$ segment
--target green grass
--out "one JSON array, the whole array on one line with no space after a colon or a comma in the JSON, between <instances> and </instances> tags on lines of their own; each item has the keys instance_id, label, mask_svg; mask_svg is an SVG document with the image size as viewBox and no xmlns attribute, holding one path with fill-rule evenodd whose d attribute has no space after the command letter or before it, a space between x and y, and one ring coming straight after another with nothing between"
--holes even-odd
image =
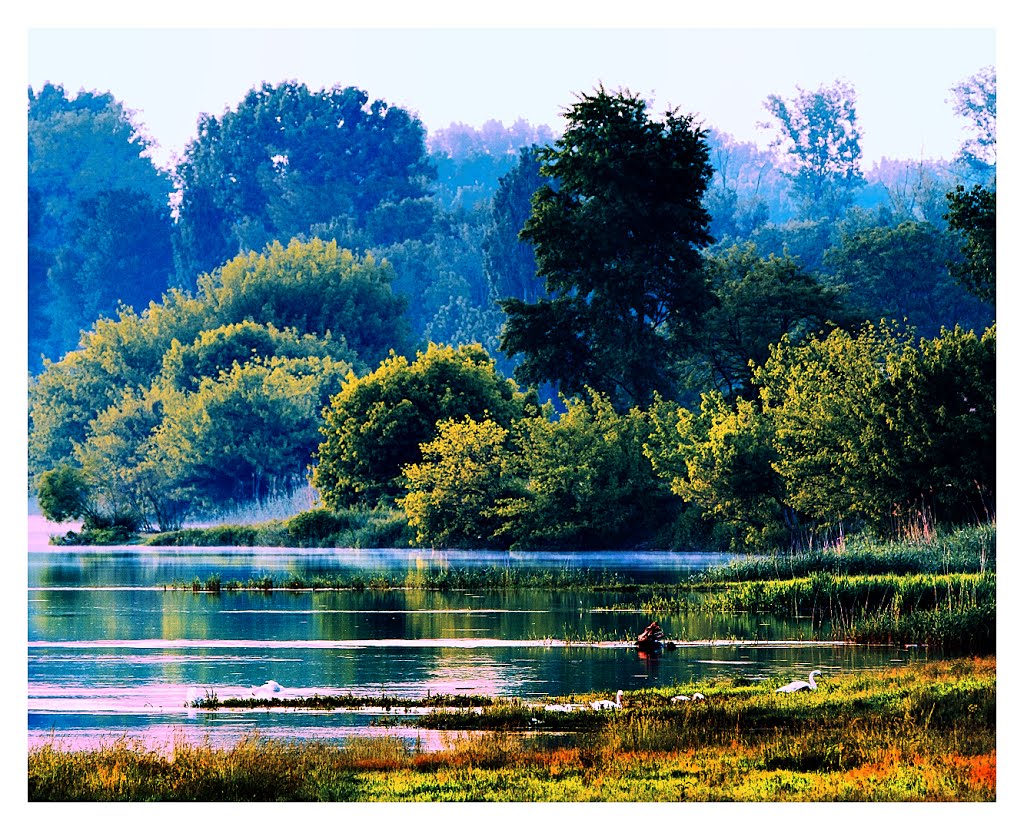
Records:
<instances>
[{"instance_id":1,"label":"green grass","mask_svg":"<svg viewBox=\"0 0 1024 830\"><path fill-rule=\"evenodd\" d=\"M531 710L512 701L495 701L479 716L467 710L420 726L454 727L489 730L473 737L452 738L441 751L423 752L393 737L361 738L340 746L260 740L256 735L227 750L181 744L159 750L120 740L98 750L66 751L51 743L28 753L28 792L30 801L742 801L995 801L995 659L938 661L909 667L820 678L818 692L777 696L772 689L787 677L745 687L722 681L627 694L622 711L607 713L582 712L578 726L554 713ZM672 693L697 690L707 695L699 704L673 705L667 702ZM539 723L521 723L520 713L529 711Z\"/></svg>"},{"instance_id":2,"label":"green grass","mask_svg":"<svg viewBox=\"0 0 1024 830\"><path fill-rule=\"evenodd\" d=\"M196 527L148 534L142 543L151 546L193 546L200 547L219 546L242 547L339 547L365 549L380 548L409 547L411 536L404 512L395 510L367 510L354 509L334 512L318 508L299 513L286 519L271 519L254 523L221 524L211 527Z\"/></svg>"}]
</instances>

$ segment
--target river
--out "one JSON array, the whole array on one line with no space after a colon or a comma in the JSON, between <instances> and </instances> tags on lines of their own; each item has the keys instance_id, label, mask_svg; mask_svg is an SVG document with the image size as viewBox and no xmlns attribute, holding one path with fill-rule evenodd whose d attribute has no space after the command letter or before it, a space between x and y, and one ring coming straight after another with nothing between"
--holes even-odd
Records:
<instances>
[{"instance_id":1,"label":"river","mask_svg":"<svg viewBox=\"0 0 1024 830\"><path fill-rule=\"evenodd\" d=\"M256 732L263 737L341 741L353 735L394 734L411 741L431 739L410 725L374 726L382 712L313 712L290 709L200 710L185 703L211 693L223 698L267 695L259 688L272 680L281 687L277 697L344 694L414 697L440 693L497 695L532 700L558 695L610 693L724 677L755 681L768 677L801 677L814 667L826 675L922 660L924 655L912 649L872 648L817 641L808 620L689 614L659 615L658 622L680 648L654 658L644 658L626 642L652 619L639 609L609 610L631 600L628 594L587 590L511 592L491 591L297 591L196 593L165 586L218 574L224 581L266 575L341 573L399 574L445 567L593 568L650 582L667 581L729 561L725 554L590 552L572 554L256 548L52 547L46 543L51 527L31 516L28 549L28 745L52 741L67 747L85 747L124 737L163 747L182 740L227 745Z\"/></svg>"}]
</instances>

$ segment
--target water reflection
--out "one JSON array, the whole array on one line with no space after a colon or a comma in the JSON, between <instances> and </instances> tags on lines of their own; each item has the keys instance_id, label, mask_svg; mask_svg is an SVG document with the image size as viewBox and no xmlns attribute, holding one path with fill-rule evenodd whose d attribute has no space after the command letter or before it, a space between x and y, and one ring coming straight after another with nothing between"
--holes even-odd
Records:
<instances>
[{"instance_id":1,"label":"water reflection","mask_svg":"<svg viewBox=\"0 0 1024 830\"><path fill-rule=\"evenodd\" d=\"M256 687L273 678L291 695L348 694L420 698L429 693L471 693L531 699L696 682L707 677L730 677L740 682L822 669L826 675L924 658L915 651L828 644L828 631L812 631L809 621L738 615L669 614L657 617L666 634L682 644L677 650L646 658L624 644L652 619L639 610L610 610L630 597L606 591L462 591L224 592L219 595L160 589L159 585L219 573L223 579L245 580L266 573L406 572L413 569L502 564L516 568L593 567L658 582L679 579L679 573L725 562L723 555L590 553L580 554L433 553L426 551L179 550L136 549L52 549L29 553L28 652L28 722L31 741L50 735L84 741L99 734L151 737L180 727L190 735L206 732L216 744L251 730L292 737L343 736L372 728L369 713L317 713L286 711L203 712L184 707L185 702L208 691L224 697L253 695Z\"/></svg>"}]
</instances>

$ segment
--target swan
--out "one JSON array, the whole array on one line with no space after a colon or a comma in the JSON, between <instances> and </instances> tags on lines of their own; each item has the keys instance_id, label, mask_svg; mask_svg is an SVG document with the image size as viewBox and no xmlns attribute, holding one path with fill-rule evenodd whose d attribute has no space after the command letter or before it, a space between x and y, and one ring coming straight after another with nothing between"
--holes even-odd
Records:
<instances>
[{"instance_id":1,"label":"swan","mask_svg":"<svg viewBox=\"0 0 1024 830\"><path fill-rule=\"evenodd\" d=\"M815 670L809 673L808 681L797 680L776 689L776 693L792 693L805 690L813 691L818 688L813 676L822 674L820 670Z\"/></svg>"},{"instance_id":2,"label":"swan","mask_svg":"<svg viewBox=\"0 0 1024 830\"><path fill-rule=\"evenodd\" d=\"M254 688L253 695L257 692L277 693L282 691L282 688L280 684L273 680L268 680L263 685Z\"/></svg>"},{"instance_id":3,"label":"swan","mask_svg":"<svg viewBox=\"0 0 1024 830\"><path fill-rule=\"evenodd\" d=\"M570 712L574 711L573 707L568 704L548 704L543 707L544 711L553 712Z\"/></svg>"},{"instance_id":4,"label":"swan","mask_svg":"<svg viewBox=\"0 0 1024 830\"><path fill-rule=\"evenodd\" d=\"M607 700L597 700L590 703L591 707L595 710L620 709L622 708L622 701L623 691L618 689L615 701Z\"/></svg>"},{"instance_id":5,"label":"swan","mask_svg":"<svg viewBox=\"0 0 1024 830\"><path fill-rule=\"evenodd\" d=\"M669 700L673 703L689 702L692 701L694 702L704 700L705 696L698 692L695 692L692 696L684 695L676 695Z\"/></svg>"}]
</instances>

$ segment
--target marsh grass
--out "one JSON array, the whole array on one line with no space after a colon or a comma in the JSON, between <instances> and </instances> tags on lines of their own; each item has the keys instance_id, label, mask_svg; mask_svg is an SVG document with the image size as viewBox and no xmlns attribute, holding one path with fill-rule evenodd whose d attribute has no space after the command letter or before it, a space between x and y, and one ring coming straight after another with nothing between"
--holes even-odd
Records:
<instances>
[{"instance_id":1,"label":"marsh grass","mask_svg":"<svg viewBox=\"0 0 1024 830\"><path fill-rule=\"evenodd\" d=\"M772 691L781 678L742 688L724 680L699 686L707 698L698 705L674 706L667 701L679 688L648 690L627 695L623 710L607 713L584 712L593 727L569 732L562 713L533 713L537 723L520 724L519 715L532 710L514 702L497 702L480 716L462 712L458 737L447 739L439 751L423 752L394 737L358 738L341 746L261 740L257 734L229 749L177 744L162 753L122 739L95 751L67 751L52 743L29 752L29 800L370 801L994 801L996 796L995 733L995 660L991 658L934 662L910 667L821 678L818 693L778 696Z\"/></svg>"},{"instance_id":2,"label":"marsh grass","mask_svg":"<svg viewBox=\"0 0 1024 830\"><path fill-rule=\"evenodd\" d=\"M553 569L514 568L497 566L474 568L442 568L398 574L382 572L359 572L347 574L263 574L250 578L244 583L236 580L222 583L218 575L210 575L204 580L197 576L189 582L176 581L166 585L165 589L201 591L215 590L341 590L364 591L417 590L444 591L475 590L537 590L590 589L634 593L642 587L628 581L619 575L603 569L569 568Z\"/></svg>"}]
</instances>

